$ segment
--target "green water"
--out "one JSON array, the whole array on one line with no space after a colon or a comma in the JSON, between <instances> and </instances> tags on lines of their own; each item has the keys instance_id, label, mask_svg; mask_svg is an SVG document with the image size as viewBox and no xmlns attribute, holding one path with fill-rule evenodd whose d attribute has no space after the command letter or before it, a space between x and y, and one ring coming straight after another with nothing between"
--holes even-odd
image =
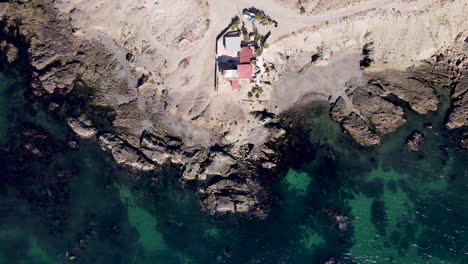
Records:
<instances>
[{"instance_id":1,"label":"green water","mask_svg":"<svg viewBox=\"0 0 468 264\"><path fill-rule=\"evenodd\" d=\"M43 160L23 160L4 157L4 149L18 148L17 128L27 125L35 125L50 134L51 145L66 146L66 139L74 136L64 124L62 116L46 114L39 102L28 108L24 96L27 85L16 68L2 68L0 75L0 220L0 263L201 263L320 263L332 257L340 263L468 263L468 178L467 153L455 147L461 131L447 132L443 127L448 91L439 90L442 102L440 112L423 116L407 112L408 124L395 133L384 138L384 145L377 149L365 149L355 146L336 124L330 121L326 112L319 109L304 114L305 137L295 141L297 152L292 153L296 161L283 174L274 191L278 198L278 206L273 208L270 218L260 221L249 221L229 216L216 218L201 212L194 190L184 190L178 183L179 172L175 168L167 167L152 175L132 175L115 166L108 154L103 153L93 141L77 140L81 148L77 151L58 146L51 158ZM425 132L426 138L421 153L409 153L404 148L404 139L414 128ZM350 228L341 232L329 210L348 217ZM434 125L432 131L423 127L428 121Z\"/></svg>"}]
</instances>

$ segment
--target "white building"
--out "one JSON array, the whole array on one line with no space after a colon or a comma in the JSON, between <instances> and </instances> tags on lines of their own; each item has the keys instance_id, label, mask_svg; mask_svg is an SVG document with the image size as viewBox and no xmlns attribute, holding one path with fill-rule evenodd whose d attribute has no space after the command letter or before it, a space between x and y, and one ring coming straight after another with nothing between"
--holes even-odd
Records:
<instances>
[{"instance_id":1,"label":"white building","mask_svg":"<svg viewBox=\"0 0 468 264\"><path fill-rule=\"evenodd\" d=\"M241 49L241 40L240 33L237 31L232 31L234 32L229 32L225 34L224 39L224 44L225 48L228 53L232 53L237 54Z\"/></svg>"}]
</instances>

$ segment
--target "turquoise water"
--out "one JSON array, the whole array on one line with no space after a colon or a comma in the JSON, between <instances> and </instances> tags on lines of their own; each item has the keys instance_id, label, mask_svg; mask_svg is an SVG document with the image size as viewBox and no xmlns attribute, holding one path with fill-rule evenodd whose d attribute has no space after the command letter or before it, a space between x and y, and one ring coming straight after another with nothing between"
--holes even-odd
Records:
<instances>
[{"instance_id":1,"label":"turquoise water","mask_svg":"<svg viewBox=\"0 0 468 264\"><path fill-rule=\"evenodd\" d=\"M39 102L28 108L24 96L27 86L17 68L3 68L0 76L0 263L284 263L320 263L333 257L340 263L468 263L468 178L467 153L455 147L460 131L448 132L443 129L443 121L447 107L447 91L439 91L443 102L439 113L419 116L408 112L408 124L397 132L384 138L384 145L377 149L365 149L355 146L336 124L330 121L325 109L306 110L303 114L301 136L292 141L293 160L274 189L279 200L270 217L262 221L249 221L232 217L213 218L200 211L197 198L192 190L182 190L177 180L179 173L175 168L167 167L152 175L132 175L116 167L112 160L91 141L77 140L81 148L77 151L66 148L66 140L73 137L60 116L47 114ZM5 154L21 148L21 139L17 132L21 127L34 125L50 135L51 145L56 146L52 155L43 159L12 158ZM427 134L422 153L409 153L404 148L404 139L415 128ZM351 227L345 231L338 230L336 221L330 211L347 217ZM432 131L423 127L428 121L434 125Z\"/></svg>"}]
</instances>

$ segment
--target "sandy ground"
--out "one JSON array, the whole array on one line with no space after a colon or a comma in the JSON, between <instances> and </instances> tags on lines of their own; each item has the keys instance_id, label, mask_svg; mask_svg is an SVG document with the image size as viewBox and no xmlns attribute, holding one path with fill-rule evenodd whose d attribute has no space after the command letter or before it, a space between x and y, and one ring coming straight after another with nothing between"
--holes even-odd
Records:
<instances>
[{"instance_id":1,"label":"sandy ground","mask_svg":"<svg viewBox=\"0 0 468 264\"><path fill-rule=\"evenodd\" d=\"M327 65L308 67L299 74L295 71L289 71L284 75L280 79L275 85L271 98L269 106L271 107L270 111L281 113L291 107L291 104L300 103L317 100L326 101L334 101L344 93L346 82L360 83L364 82L362 71L360 69L359 62L362 57L358 51L348 51L333 57ZM289 98L285 101L283 98Z\"/></svg>"},{"instance_id":2,"label":"sandy ground","mask_svg":"<svg viewBox=\"0 0 468 264\"><path fill-rule=\"evenodd\" d=\"M358 5L368 0L345 0L337 1L315 0L276 0L276 2L286 7L296 11L296 13L306 15L321 15L336 12L337 10L349 8Z\"/></svg>"},{"instance_id":3,"label":"sandy ground","mask_svg":"<svg viewBox=\"0 0 468 264\"><path fill-rule=\"evenodd\" d=\"M359 80L361 72L358 66L361 48L367 43L373 42L375 67L405 67L430 56L450 45L456 35L467 30L466 14L468 10L466 0L443 1L439 0L406 1L402 0L338 0L332 1L318 0L302 1L307 8L307 13L299 15L293 0L255 1L255 7L264 11L279 23L278 27L264 28L260 30L271 30L270 47L264 51L264 62L274 64L280 77L272 87L266 87L260 99L249 100L246 90L232 91L225 85L215 92L213 84L214 76L215 38L243 8L252 7L252 1L246 0L225 1L211 0L56 0L56 7L73 22L77 36L98 39L122 59L130 52L134 58L122 68L129 74L137 78L143 74L150 75L149 82L135 91L141 106L153 103L151 98L164 97L167 103L166 114L219 135L224 135L229 142L248 143L261 143L267 134L249 112L256 110L269 109L278 113L302 100L327 99L343 93L344 85L349 80ZM310 65L310 56L321 49L324 57L315 65Z\"/></svg>"}]
</instances>

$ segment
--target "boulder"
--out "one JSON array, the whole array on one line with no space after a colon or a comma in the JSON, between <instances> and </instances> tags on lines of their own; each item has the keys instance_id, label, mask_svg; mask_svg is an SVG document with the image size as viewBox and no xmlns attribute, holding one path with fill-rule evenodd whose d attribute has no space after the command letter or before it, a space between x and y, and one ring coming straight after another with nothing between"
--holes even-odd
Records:
<instances>
[{"instance_id":1,"label":"boulder","mask_svg":"<svg viewBox=\"0 0 468 264\"><path fill-rule=\"evenodd\" d=\"M419 131L415 130L407 137L406 142L406 148L410 151L414 152L418 152L420 149L421 145L424 141L424 137L425 137L423 133Z\"/></svg>"},{"instance_id":2,"label":"boulder","mask_svg":"<svg viewBox=\"0 0 468 264\"><path fill-rule=\"evenodd\" d=\"M11 44L8 44L7 49L6 56L7 62L8 64L12 64L16 62L18 59L18 54L19 52L17 48Z\"/></svg>"},{"instance_id":3,"label":"boulder","mask_svg":"<svg viewBox=\"0 0 468 264\"><path fill-rule=\"evenodd\" d=\"M97 133L97 129L93 126L92 121L85 115L81 115L81 116L77 118L69 117L66 118L66 121L70 128L79 136L83 138L90 138L94 137Z\"/></svg>"},{"instance_id":4,"label":"boulder","mask_svg":"<svg viewBox=\"0 0 468 264\"><path fill-rule=\"evenodd\" d=\"M203 149L197 150L194 154L190 154L190 158L186 157L182 159L181 164L185 164L183 168L182 180L190 181L195 180L203 181L207 179L207 174L203 172L205 168L203 166L206 162L208 158L208 151Z\"/></svg>"},{"instance_id":5,"label":"boulder","mask_svg":"<svg viewBox=\"0 0 468 264\"><path fill-rule=\"evenodd\" d=\"M190 181L197 180L199 176L201 173L201 167L199 163L195 162L188 162L184 167L182 177L183 180Z\"/></svg>"},{"instance_id":6,"label":"boulder","mask_svg":"<svg viewBox=\"0 0 468 264\"><path fill-rule=\"evenodd\" d=\"M21 147L20 151L18 153L20 158L28 159L35 158L43 159L44 158L52 158L57 148L56 144L53 144L48 133L44 130L31 124L26 124L17 130L17 134L20 136L19 143Z\"/></svg>"},{"instance_id":7,"label":"boulder","mask_svg":"<svg viewBox=\"0 0 468 264\"><path fill-rule=\"evenodd\" d=\"M410 105L411 109L420 114L425 114L429 112L437 110L439 100L433 88L428 85L429 80L433 77L429 74L424 76L421 72L408 70L408 71L387 70L382 72L372 73L367 75L370 81L380 86L384 91L384 96L392 95L406 102Z\"/></svg>"},{"instance_id":8,"label":"boulder","mask_svg":"<svg viewBox=\"0 0 468 264\"><path fill-rule=\"evenodd\" d=\"M372 146L381 144L380 138L371 128L365 120L356 113L349 109L343 97L340 97L331 109L331 118L337 122L348 132L355 142L363 146Z\"/></svg>"},{"instance_id":9,"label":"boulder","mask_svg":"<svg viewBox=\"0 0 468 264\"><path fill-rule=\"evenodd\" d=\"M11 65L11 64L15 63L18 59L19 50L15 46L3 40L1 41L0 42L0 52L5 56L7 63Z\"/></svg>"},{"instance_id":10,"label":"boulder","mask_svg":"<svg viewBox=\"0 0 468 264\"><path fill-rule=\"evenodd\" d=\"M263 205L256 199L255 195L261 187L254 183L249 183L227 179L221 179L207 187L204 193L205 197L202 201L203 207L214 213L238 213L246 215L253 215L257 217L265 217L266 213L262 208Z\"/></svg>"},{"instance_id":11,"label":"boulder","mask_svg":"<svg viewBox=\"0 0 468 264\"><path fill-rule=\"evenodd\" d=\"M463 95L461 99L457 100L455 100L452 104L452 111L449 116L448 121L445 126L449 129L454 129L468 126L468 92Z\"/></svg>"},{"instance_id":12,"label":"boulder","mask_svg":"<svg viewBox=\"0 0 468 264\"><path fill-rule=\"evenodd\" d=\"M221 213L234 213L235 211L235 206L234 202L230 197L222 196L218 196L216 197L215 208L216 212Z\"/></svg>"},{"instance_id":13,"label":"boulder","mask_svg":"<svg viewBox=\"0 0 468 264\"><path fill-rule=\"evenodd\" d=\"M351 113L350 115L343 119L342 124L343 127L351 136L357 143L363 146L371 146L380 145L381 141L380 137L376 134L362 118L355 113Z\"/></svg>"},{"instance_id":14,"label":"boulder","mask_svg":"<svg viewBox=\"0 0 468 264\"><path fill-rule=\"evenodd\" d=\"M329 258L326 262L325 260L324 264L337 264L338 263L336 259L333 257L331 258Z\"/></svg>"},{"instance_id":15,"label":"boulder","mask_svg":"<svg viewBox=\"0 0 468 264\"><path fill-rule=\"evenodd\" d=\"M460 143L460 146L464 149L468 150L468 132L465 132L463 135L463 137Z\"/></svg>"},{"instance_id":16,"label":"boulder","mask_svg":"<svg viewBox=\"0 0 468 264\"><path fill-rule=\"evenodd\" d=\"M80 148L78 142L72 139L68 139L67 142L67 144L70 149L77 150Z\"/></svg>"},{"instance_id":17,"label":"boulder","mask_svg":"<svg viewBox=\"0 0 468 264\"><path fill-rule=\"evenodd\" d=\"M268 169L268 170L272 169L276 167L276 164L272 162L264 162L263 161L262 166L264 169Z\"/></svg>"},{"instance_id":18,"label":"boulder","mask_svg":"<svg viewBox=\"0 0 468 264\"><path fill-rule=\"evenodd\" d=\"M403 110L400 106L397 106L384 99L380 96L384 91L377 86L370 84L368 85L359 87L354 90L350 98L354 106L362 116L366 117L374 127L377 132L381 135L387 134L393 132L404 124L406 123Z\"/></svg>"},{"instance_id":19,"label":"boulder","mask_svg":"<svg viewBox=\"0 0 468 264\"><path fill-rule=\"evenodd\" d=\"M204 173L208 176L212 176L217 175L225 177L227 177L232 167L232 166L236 164L236 162L233 158L228 155L218 152L213 154L213 156L209 158L208 164L204 167Z\"/></svg>"},{"instance_id":20,"label":"boulder","mask_svg":"<svg viewBox=\"0 0 468 264\"><path fill-rule=\"evenodd\" d=\"M116 135L111 133L107 133L100 135L98 139L102 149L110 151L116 163L121 165L126 166L136 171L151 171L157 168L156 167L155 164L151 162L148 158L138 151L138 149L132 146L122 139Z\"/></svg>"},{"instance_id":21,"label":"boulder","mask_svg":"<svg viewBox=\"0 0 468 264\"><path fill-rule=\"evenodd\" d=\"M459 80L455 87L454 87L452 95L452 99L457 99L459 98L468 91L468 76L464 76L463 78Z\"/></svg>"}]
</instances>

